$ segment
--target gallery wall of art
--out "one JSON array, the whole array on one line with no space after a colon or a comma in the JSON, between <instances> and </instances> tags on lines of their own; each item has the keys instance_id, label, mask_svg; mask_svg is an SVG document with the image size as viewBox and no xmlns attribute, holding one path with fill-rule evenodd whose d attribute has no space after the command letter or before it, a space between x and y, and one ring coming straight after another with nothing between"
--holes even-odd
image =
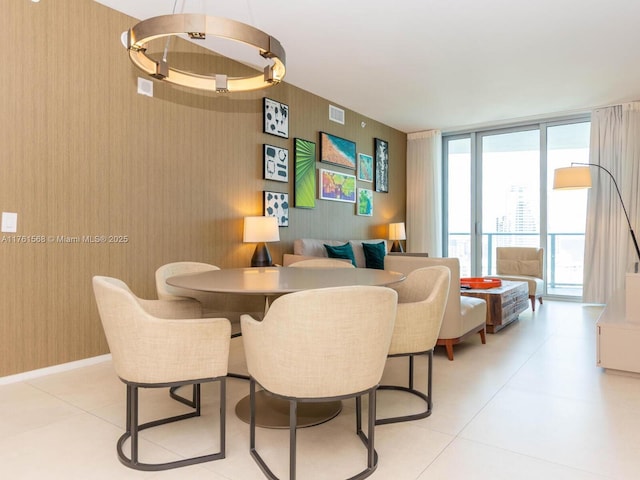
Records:
<instances>
[{"instance_id":1,"label":"gallery wall of art","mask_svg":"<svg viewBox=\"0 0 640 480\"><path fill-rule=\"evenodd\" d=\"M203 94L153 80L153 96L138 94L139 72L131 63L119 37L137 21L91 1L33 2L6 2L4 15L0 19L0 40L3 50L0 132L4 184L0 192L0 211L17 213L17 231L0 244L0 271L11 273L0 276L0 358L0 377L99 355L108 352L91 287L92 275L107 275L122 279L141 298L155 298L154 272L162 264L184 260L208 262L224 268L248 266L256 244L242 243L243 217L264 214L265 191L288 195L288 226L280 227L280 241L269 245L274 261L279 263L296 238L377 238L385 235L388 222L405 220L405 175L406 135L344 107L344 125L329 120L330 101L285 83L267 90L233 95ZM312 159L311 143L315 144L316 162L309 160L307 167L358 176L357 170L319 161L320 131L354 142L358 152L375 158L375 137L388 142L388 193L376 192L374 182L356 179L356 188L371 190L373 210L370 216L356 215L356 203L318 199L317 183L302 182L295 189L296 160ZM174 42L171 55L183 68L198 72L223 70L233 74L246 68L227 59L214 57L187 42ZM264 133L264 97L289 106L287 137ZM265 177L265 144L289 150L287 182ZM268 153L276 162L282 153L275 149ZM150 54L162 54L162 42ZM277 164L270 175L281 175Z\"/></svg>"}]
</instances>

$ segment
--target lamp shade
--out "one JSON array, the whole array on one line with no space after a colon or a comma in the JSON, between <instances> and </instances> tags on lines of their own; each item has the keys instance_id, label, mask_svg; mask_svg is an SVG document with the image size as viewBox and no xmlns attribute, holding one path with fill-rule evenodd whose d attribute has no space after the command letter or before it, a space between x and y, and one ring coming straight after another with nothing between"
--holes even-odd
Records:
<instances>
[{"instance_id":1,"label":"lamp shade","mask_svg":"<svg viewBox=\"0 0 640 480\"><path fill-rule=\"evenodd\" d=\"M389 234L388 238L391 240L405 240L406 238L405 225L403 221L398 223L393 223L389 224Z\"/></svg>"},{"instance_id":2,"label":"lamp shade","mask_svg":"<svg viewBox=\"0 0 640 480\"><path fill-rule=\"evenodd\" d=\"M589 166L581 166L577 167L568 167L555 169L554 178L553 189L580 189L589 188L592 186Z\"/></svg>"},{"instance_id":3,"label":"lamp shade","mask_svg":"<svg viewBox=\"0 0 640 480\"><path fill-rule=\"evenodd\" d=\"M279 241L279 231L277 217L261 216L244 217L244 225L243 242L248 243L270 242Z\"/></svg>"}]
</instances>

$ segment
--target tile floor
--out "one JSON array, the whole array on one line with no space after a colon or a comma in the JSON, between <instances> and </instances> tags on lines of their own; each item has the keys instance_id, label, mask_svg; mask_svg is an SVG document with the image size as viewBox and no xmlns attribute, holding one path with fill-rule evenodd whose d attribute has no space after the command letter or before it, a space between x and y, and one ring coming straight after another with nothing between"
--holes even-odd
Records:
<instances>
[{"instance_id":1,"label":"tile floor","mask_svg":"<svg viewBox=\"0 0 640 480\"><path fill-rule=\"evenodd\" d=\"M579 304L548 301L535 312L522 313L520 320L497 334L489 335L485 346L476 338L457 347L455 361L449 362L439 349L434 358L434 409L431 418L376 428L376 445L381 462L371 478L388 480L467 479L640 479L640 378L605 373L595 366L595 321L601 308ZM248 480L265 478L248 454L248 426L235 417L234 406L248 391L247 382L232 379L228 381L227 459L165 472L147 473L134 471L119 464L114 446L123 429L125 391L108 362L0 386L0 471L5 479L177 479ZM320 426L300 430L298 479L343 479L364 468L365 450L354 433L354 401L346 401L339 417ZM215 411L216 385L204 386L204 416L143 433L141 460L161 461L213 451L217 446ZM258 429L258 447L279 477L287 478L287 431ZM169 399L165 389L144 392L141 398L142 421L180 411L185 408ZM402 408L397 393L381 392L377 400L381 416ZM406 359L390 359L383 381L404 378ZM232 341L231 370L240 372L244 367L241 340ZM426 362L418 361L417 370L423 372Z\"/></svg>"}]
</instances>

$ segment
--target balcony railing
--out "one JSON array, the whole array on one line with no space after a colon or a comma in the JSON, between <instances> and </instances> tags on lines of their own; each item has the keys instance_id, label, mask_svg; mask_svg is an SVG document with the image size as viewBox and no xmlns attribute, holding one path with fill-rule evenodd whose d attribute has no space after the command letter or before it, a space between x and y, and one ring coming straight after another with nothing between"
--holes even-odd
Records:
<instances>
[{"instance_id":1,"label":"balcony railing","mask_svg":"<svg viewBox=\"0 0 640 480\"><path fill-rule=\"evenodd\" d=\"M547 245L545 249L546 273L545 271L547 295L575 296L582 296L584 240L584 233L567 233L560 232L547 234ZM515 233L493 232L483 233L482 252L482 270L481 275L491 275L496 273L495 254L495 248L499 246L540 246L540 235L536 233ZM469 233L449 233L449 244L448 257L459 257L461 265L461 276L471 276L471 246Z\"/></svg>"}]
</instances>

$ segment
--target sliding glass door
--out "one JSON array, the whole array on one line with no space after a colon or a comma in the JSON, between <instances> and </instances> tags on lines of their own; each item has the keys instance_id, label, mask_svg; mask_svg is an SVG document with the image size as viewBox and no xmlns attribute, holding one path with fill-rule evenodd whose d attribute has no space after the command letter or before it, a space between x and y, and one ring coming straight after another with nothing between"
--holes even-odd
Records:
<instances>
[{"instance_id":1,"label":"sliding glass door","mask_svg":"<svg viewBox=\"0 0 640 480\"><path fill-rule=\"evenodd\" d=\"M471 277L472 265L472 237L471 233L473 228L471 205L472 191L474 185L471 181L471 139L467 136L460 138L451 138L446 143L447 151L447 162L448 167L444 170L447 177L447 213L444 217L448 227L443 230L448 232L448 241L444 244L448 246L447 256L460 258L461 277Z\"/></svg>"},{"instance_id":2,"label":"sliding glass door","mask_svg":"<svg viewBox=\"0 0 640 480\"><path fill-rule=\"evenodd\" d=\"M464 133L443 137L443 146L445 169L445 255L461 259L461 276L480 276L496 274L495 248L499 246L537 246L545 248L547 295L582 296L582 271L586 206L586 191L566 192L552 192L553 171L558 167L588 161L589 130L590 124L587 117L560 122L547 122L515 128Z\"/></svg>"},{"instance_id":3,"label":"sliding glass door","mask_svg":"<svg viewBox=\"0 0 640 480\"><path fill-rule=\"evenodd\" d=\"M540 246L540 133L538 129L497 134L489 133L479 135L480 143L480 158L482 185L482 197L480 216L480 228L482 235L477 239L481 244L481 254L476 257L478 264L476 269L482 276L496 274L496 247L509 246Z\"/></svg>"}]
</instances>

